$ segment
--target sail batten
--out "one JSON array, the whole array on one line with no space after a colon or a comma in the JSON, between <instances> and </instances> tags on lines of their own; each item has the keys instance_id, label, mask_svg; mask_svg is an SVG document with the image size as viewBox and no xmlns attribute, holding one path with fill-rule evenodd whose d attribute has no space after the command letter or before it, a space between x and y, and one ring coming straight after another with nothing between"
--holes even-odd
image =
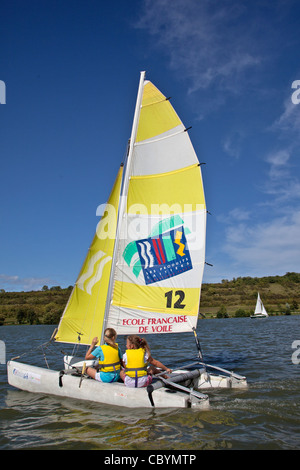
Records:
<instances>
[{"instance_id":1,"label":"sail batten","mask_svg":"<svg viewBox=\"0 0 300 470\"><path fill-rule=\"evenodd\" d=\"M163 140L171 138L183 133L187 131L182 127L184 126L177 126L180 127L180 130L176 131L177 132L169 133L167 132L163 135L158 138L155 138L149 139L135 143L135 147L143 145L150 145L153 143L160 142Z\"/></svg>"}]
</instances>

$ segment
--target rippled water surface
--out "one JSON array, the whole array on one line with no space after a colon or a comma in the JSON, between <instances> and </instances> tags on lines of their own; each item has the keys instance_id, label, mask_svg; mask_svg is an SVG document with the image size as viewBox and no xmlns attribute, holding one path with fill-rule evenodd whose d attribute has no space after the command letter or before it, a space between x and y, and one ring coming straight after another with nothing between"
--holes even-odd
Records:
<instances>
[{"instance_id":1,"label":"rippled water surface","mask_svg":"<svg viewBox=\"0 0 300 470\"><path fill-rule=\"evenodd\" d=\"M198 335L201 342L204 357L207 362L236 372L247 377L249 386L247 390L219 390L209 391L211 409L203 411L192 409L129 409L121 407L112 407L70 399L29 393L15 389L7 384L6 365L0 365L0 449L58 449L155 450L248 449L300 449L300 372L299 355L292 346L294 341L300 341L300 315L253 320L249 318L200 320L198 326ZM23 361L41 365L46 364L40 350L31 350L50 339L54 326L0 326L0 338L6 344L6 359L28 352ZM171 367L193 360L197 355L193 334L186 333L179 335L147 335L153 356ZM62 355L60 351L66 345L55 345L56 355L51 359L50 350L47 355L50 368L62 368ZM124 349L124 338L119 337L119 345Z\"/></svg>"}]
</instances>

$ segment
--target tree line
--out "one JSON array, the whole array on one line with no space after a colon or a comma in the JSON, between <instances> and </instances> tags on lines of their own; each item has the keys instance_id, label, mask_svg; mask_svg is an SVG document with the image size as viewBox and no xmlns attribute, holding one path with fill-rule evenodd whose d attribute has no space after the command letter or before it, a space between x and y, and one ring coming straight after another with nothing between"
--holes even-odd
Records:
<instances>
[{"instance_id":1,"label":"tree line","mask_svg":"<svg viewBox=\"0 0 300 470\"><path fill-rule=\"evenodd\" d=\"M240 277L229 280L224 279L219 283L207 283L202 285L200 308L200 318L221 318L250 316L254 311L258 291L269 315L286 315L299 313L300 297L300 273L287 273L282 276L269 276L260 278ZM73 286L65 288L58 286L43 286L40 291L18 292L7 292L0 288L0 325L17 324L52 324L57 325L63 312L72 290Z\"/></svg>"}]
</instances>

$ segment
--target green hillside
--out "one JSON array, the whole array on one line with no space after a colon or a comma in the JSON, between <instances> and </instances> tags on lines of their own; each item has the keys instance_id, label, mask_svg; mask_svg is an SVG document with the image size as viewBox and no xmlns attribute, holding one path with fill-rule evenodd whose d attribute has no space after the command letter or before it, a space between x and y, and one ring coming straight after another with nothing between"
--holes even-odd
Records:
<instances>
[{"instance_id":1,"label":"green hillside","mask_svg":"<svg viewBox=\"0 0 300 470\"><path fill-rule=\"evenodd\" d=\"M44 286L43 290L39 291L21 292L6 292L0 289L0 325L11 324L57 324L63 311L72 290L72 285L69 288L63 289L58 286L50 287Z\"/></svg>"},{"instance_id":2,"label":"green hillside","mask_svg":"<svg viewBox=\"0 0 300 470\"><path fill-rule=\"evenodd\" d=\"M244 277L237 278L230 281L224 279L221 283L215 284L207 284L203 285L200 308L200 312L207 317L216 316L219 311L219 316L243 316L253 314L255 308L258 291L269 315L291 314L300 313L300 274L296 273L287 273L283 276L271 276L259 278Z\"/></svg>"},{"instance_id":3,"label":"green hillside","mask_svg":"<svg viewBox=\"0 0 300 470\"><path fill-rule=\"evenodd\" d=\"M203 284L202 289L200 312L201 318L247 316L253 313L256 304L257 292L259 292L266 309L270 315L300 314L300 273L287 273L283 276L273 276L258 278L247 277L234 279L230 281L224 279L221 283ZM72 286L65 289L58 286L50 287L45 286L41 291L19 292L6 292L0 288L0 325L13 324L57 324L71 293Z\"/></svg>"}]
</instances>

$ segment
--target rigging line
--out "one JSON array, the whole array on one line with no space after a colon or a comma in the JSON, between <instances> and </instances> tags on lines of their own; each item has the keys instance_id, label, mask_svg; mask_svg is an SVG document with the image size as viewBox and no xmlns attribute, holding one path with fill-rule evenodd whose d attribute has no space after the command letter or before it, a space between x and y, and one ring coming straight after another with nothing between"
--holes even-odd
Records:
<instances>
[{"instance_id":1,"label":"rigging line","mask_svg":"<svg viewBox=\"0 0 300 470\"><path fill-rule=\"evenodd\" d=\"M73 349L71 354L72 356L76 356L77 351L79 351L79 348L81 343L79 341L78 343L74 343Z\"/></svg>"},{"instance_id":2,"label":"rigging line","mask_svg":"<svg viewBox=\"0 0 300 470\"><path fill-rule=\"evenodd\" d=\"M206 373L206 367L204 361L201 347L200 342L197 335L196 329L192 324L189 318L187 317L188 322L191 328L194 335L194 337L197 349L198 349L198 356L200 360L202 362Z\"/></svg>"},{"instance_id":3,"label":"rigging line","mask_svg":"<svg viewBox=\"0 0 300 470\"><path fill-rule=\"evenodd\" d=\"M41 347L43 354L46 365L49 370L49 365L47 360L45 351L42 345Z\"/></svg>"},{"instance_id":4,"label":"rigging line","mask_svg":"<svg viewBox=\"0 0 300 470\"><path fill-rule=\"evenodd\" d=\"M27 351L26 351L22 354L18 356L11 358L11 360L13 360L21 358L33 352L33 351L41 349L43 353L44 356L44 348L43 350L44 346L46 348L52 345L52 339L51 339L46 342L36 346Z\"/></svg>"},{"instance_id":5,"label":"rigging line","mask_svg":"<svg viewBox=\"0 0 300 470\"><path fill-rule=\"evenodd\" d=\"M121 165L123 167L126 163L128 155L130 144L130 140L129 138L126 146L126 150L124 152Z\"/></svg>"}]
</instances>

